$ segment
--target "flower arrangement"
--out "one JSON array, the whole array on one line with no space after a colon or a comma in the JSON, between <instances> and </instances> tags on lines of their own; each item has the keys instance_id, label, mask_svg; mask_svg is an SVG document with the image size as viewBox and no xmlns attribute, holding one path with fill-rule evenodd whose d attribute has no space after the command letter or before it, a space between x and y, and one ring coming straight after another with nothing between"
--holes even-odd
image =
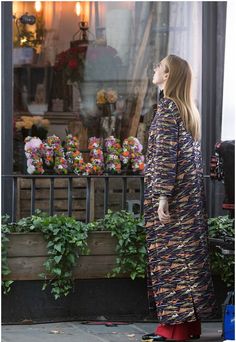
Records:
<instances>
[{"instance_id":1,"label":"flower arrangement","mask_svg":"<svg viewBox=\"0 0 236 342\"><path fill-rule=\"evenodd\" d=\"M130 168L134 172L143 172L144 168L144 157L142 154L142 146L137 138L131 136L123 141L122 148L119 140L112 136L109 137L104 140L105 152L105 158L100 138L92 137L89 139L88 148L90 152L89 156L90 158L89 162L85 164L82 154L79 150L79 142L78 138L69 133L66 137L65 145L63 149L60 138L55 135L48 137L43 143L41 139L28 136L25 140L25 152L27 159L27 171L31 174L43 174L47 168L52 170L53 169L56 174L66 174L69 172L73 172L78 175L90 175L94 174L99 175L103 174L104 170L114 174L121 173L122 167L127 169Z\"/></svg>"},{"instance_id":2,"label":"flower arrangement","mask_svg":"<svg viewBox=\"0 0 236 342\"><path fill-rule=\"evenodd\" d=\"M30 174L43 174L44 172L42 156L43 146L42 140L36 137L32 137L28 136L25 140L25 148L24 146L25 153L27 160L27 172Z\"/></svg>"},{"instance_id":3,"label":"flower arrangement","mask_svg":"<svg viewBox=\"0 0 236 342\"><path fill-rule=\"evenodd\" d=\"M143 147L142 145L137 138L130 136L123 141L122 148L122 152L120 158L122 162L122 164L126 166L127 167L130 162L132 169L133 172L139 172L144 170L144 155L143 157L142 152Z\"/></svg>"},{"instance_id":4,"label":"flower arrangement","mask_svg":"<svg viewBox=\"0 0 236 342\"><path fill-rule=\"evenodd\" d=\"M109 172L116 173L120 173L121 171L121 165L120 156L122 149L121 150L120 140L115 138L113 137L115 136L111 136L105 139L106 161L106 170Z\"/></svg>"},{"instance_id":5,"label":"flower arrangement","mask_svg":"<svg viewBox=\"0 0 236 342\"><path fill-rule=\"evenodd\" d=\"M106 90L105 89L101 89L97 92L96 97L96 103L99 105L109 104L113 104L116 103L117 99L118 99L118 95L116 91L114 89L110 88Z\"/></svg>"},{"instance_id":6,"label":"flower arrangement","mask_svg":"<svg viewBox=\"0 0 236 342\"><path fill-rule=\"evenodd\" d=\"M60 53L56 56L55 69L57 71L63 71L67 82L68 81L71 83L80 81L86 79L109 79L113 76L117 75L121 62L120 58L119 58L115 49L109 46L95 46L84 46L72 47L67 50Z\"/></svg>"},{"instance_id":7,"label":"flower arrangement","mask_svg":"<svg viewBox=\"0 0 236 342\"><path fill-rule=\"evenodd\" d=\"M46 140L43 145L44 147L44 158L45 164L49 167L53 168L57 175L58 174L67 174L68 170L68 166L63 147L62 146L60 138L55 135L51 136L49 136Z\"/></svg>"},{"instance_id":8,"label":"flower arrangement","mask_svg":"<svg viewBox=\"0 0 236 342\"><path fill-rule=\"evenodd\" d=\"M102 147L100 138L92 137L89 140L89 144L88 148L90 151L90 161L92 165L92 168L91 173L94 174L102 174L104 170L104 159Z\"/></svg>"},{"instance_id":9,"label":"flower arrangement","mask_svg":"<svg viewBox=\"0 0 236 342\"><path fill-rule=\"evenodd\" d=\"M79 150L79 141L77 137L73 136L71 135L73 134L68 134L66 137L65 147L66 153L65 153L68 165L68 171L74 172L77 174L83 172L84 164L84 162L82 154Z\"/></svg>"},{"instance_id":10,"label":"flower arrangement","mask_svg":"<svg viewBox=\"0 0 236 342\"><path fill-rule=\"evenodd\" d=\"M51 122L47 119L42 118L44 117L38 116L21 116L20 119L15 122L15 126L17 131L21 131L23 135L23 137L30 136L34 136L38 137L42 139L45 139L47 135L49 123Z\"/></svg>"},{"instance_id":11,"label":"flower arrangement","mask_svg":"<svg viewBox=\"0 0 236 342\"><path fill-rule=\"evenodd\" d=\"M17 130L19 130L23 128L27 129L31 129L33 127L31 126L41 127L45 129L47 129L50 123L51 122L47 119L45 119L40 116L32 116L34 117L28 116L21 116L19 121L16 121L15 125Z\"/></svg>"}]
</instances>

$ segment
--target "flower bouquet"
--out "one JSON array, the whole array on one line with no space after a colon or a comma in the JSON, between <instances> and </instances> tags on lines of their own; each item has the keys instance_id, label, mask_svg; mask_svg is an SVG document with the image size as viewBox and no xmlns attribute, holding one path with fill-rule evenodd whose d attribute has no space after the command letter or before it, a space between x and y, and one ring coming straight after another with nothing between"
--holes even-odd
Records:
<instances>
[{"instance_id":1,"label":"flower bouquet","mask_svg":"<svg viewBox=\"0 0 236 342\"><path fill-rule=\"evenodd\" d=\"M77 174L79 174L83 172L84 162L82 154L79 150L79 141L77 137L73 136L71 135L73 134L68 134L66 137L65 147L66 153L65 151L66 158L68 165L68 171L74 172Z\"/></svg>"},{"instance_id":2,"label":"flower bouquet","mask_svg":"<svg viewBox=\"0 0 236 342\"><path fill-rule=\"evenodd\" d=\"M114 89L110 88L106 90L105 89L101 89L97 92L96 97L96 102L99 109L102 110L103 114L103 116L111 116L115 109L115 105L118 98L118 94L117 93Z\"/></svg>"},{"instance_id":3,"label":"flower bouquet","mask_svg":"<svg viewBox=\"0 0 236 342\"><path fill-rule=\"evenodd\" d=\"M39 138L35 137L28 136L25 140L25 148L24 146L25 153L27 160L27 172L30 174L43 174L44 172L42 156L44 148L42 141Z\"/></svg>"},{"instance_id":4,"label":"flower bouquet","mask_svg":"<svg viewBox=\"0 0 236 342\"><path fill-rule=\"evenodd\" d=\"M68 166L63 147L62 147L60 138L55 135L51 136L49 136L44 143L44 157L45 165L48 166L49 170L53 168L56 174L67 174L68 170Z\"/></svg>"},{"instance_id":5,"label":"flower bouquet","mask_svg":"<svg viewBox=\"0 0 236 342\"><path fill-rule=\"evenodd\" d=\"M131 136L125 139L124 140L122 146L122 152L120 158L123 166L126 170L130 168L131 168L133 172L142 172L144 169L144 155L143 157L142 152L143 147L142 145L137 138Z\"/></svg>"},{"instance_id":6,"label":"flower bouquet","mask_svg":"<svg viewBox=\"0 0 236 342\"><path fill-rule=\"evenodd\" d=\"M122 149L121 150L120 140L115 138L113 137L115 136L111 136L107 138L106 137L105 141L106 159L106 171L112 173L116 174L121 172L121 162L119 157L121 153Z\"/></svg>"},{"instance_id":7,"label":"flower bouquet","mask_svg":"<svg viewBox=\"0 0 236 342\"><path fill-rule=\"evenodd\" d=\"M92 165L93 166L91 172L93 174L103 174L104 168L104 159L102 147L100 138L92 137L89 140L89 144L88 148L90 151L90 162Z\"/></svg>"}]
</instances>

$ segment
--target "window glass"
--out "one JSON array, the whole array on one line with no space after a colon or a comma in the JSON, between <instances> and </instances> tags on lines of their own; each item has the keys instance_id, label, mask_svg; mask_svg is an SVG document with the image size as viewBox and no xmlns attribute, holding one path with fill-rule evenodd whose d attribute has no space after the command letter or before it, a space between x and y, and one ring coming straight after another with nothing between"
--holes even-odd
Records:
<instances>
[{"instance_id":1,"label":"window glass","mask_svg":"<svg viewBox=\"0 0 236 342\"><path fill-rule=\"evenodd\" d=\"M64 139L68 130L79 137L81 149L86 149L89 136L104 137L112 135L122 140L129 136L137 136L146 147L147 133L157 101L157 90L152 83L153 64L158 62L169 53L175 53L189 61L194 71L194 96L200 109L201 102L201 2L137 2L133 1L103 2L65 2L49 1L23 2L17 1L13 3L14 27L13 40L14 84L15 146L16 159L15 168L21 169L22 142L24 137L29 134L55 134ZM32 132L31 123L34 118L33 127L46 128ZM26 117L25 121L19 120L22 115Z\"/></svg>"}]
</instances>

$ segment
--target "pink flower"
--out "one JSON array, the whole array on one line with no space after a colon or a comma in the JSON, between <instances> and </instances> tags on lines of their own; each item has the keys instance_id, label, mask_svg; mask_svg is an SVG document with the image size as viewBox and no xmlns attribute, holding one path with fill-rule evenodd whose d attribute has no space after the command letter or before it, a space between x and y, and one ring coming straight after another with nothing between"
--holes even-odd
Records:
<instances>
[{"instance_id":1,"label":"pink flower","mask_svg":"<svg viewBox=\"0 0 236 342\"><path fill-rule=\"evenodd\" d=\"M27 137L25 140L26 144L25 142L25 149L24 147L25 151L26 151L30 149L39 149L41 147L42 143L41 139L36 137Z\"/></svg>"}]
</instances>

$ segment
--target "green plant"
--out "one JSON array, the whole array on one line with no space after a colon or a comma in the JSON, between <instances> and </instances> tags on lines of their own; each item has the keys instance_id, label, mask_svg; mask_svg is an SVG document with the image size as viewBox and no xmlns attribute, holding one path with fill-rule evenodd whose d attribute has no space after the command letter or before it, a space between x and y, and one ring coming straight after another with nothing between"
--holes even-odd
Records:
<instances>
[{"instance_id":1,"label":"green plant","mask_svg":"<svg viewBox=\"0 0 236 342\"><path fill-rule=\"evenodd\" d=\"M136 219L132 214L123 210L119 212L113 212L109 209L108 212L103 219L97 221L89 224L89 230L103 230L110 231L112 236L116 237L117 241L116 251L118 255L116 259L116 266L109 275L109 276L113 277L120 274L124 273L128 273L132 279L139 278L144 278L146 273L147 258L145 244L146 237L145 232L142 221L140 219Z\"/></svg>"},{"instance_id":2,"label":"green plant","mask_svg":"<svg viewBox=\"0 0 236 342\"><path fill-rule=\"evenodd\" d=\"M40 275L45 279L43 288L44 290L47 286L49 282L52 288L51 292L56 300L58 298L62 295L68 295L73 285L73 276L72 271L79 257L79 253L88 254L87 241L87 227L84 223L77 221L73 218L64 216L55 216L51 217L46 217L43 219L38 219L34 222L36 226L40 226L42 232L47 243L48 252L49 256L44 264L46 272ZM48 280L48 275L52 276L52 279Z\"/></svg>"},{"instance_id":3,"label":"green plant","mask_svg":"<svg viewBox=\"0 0 236 342\"><path fill-rule=\"evenodd\" d=\"M234 256L226 256L222 254L218 248L214 248L210 253L212 269L214 273L219 274L221 278L225 283L227 287L231 287L234 282ZM234 237L234 220L229 218L228 216L221 216L217 217L208 219L208 227L209 237L213 238L217 238L221 239L227 236L230 237Z\"/></svg>"},{"instance_id":4,"label":"green plant","mask_svg":"<svg viewBox=\"0 0 236 342\"><path fill-rule=\"evenodd\" d=\"M37 211L36 214L26 218L23 218L14 224L10 223L3 226L6 233L15 232L42 232L43 235L47 243L48 253L48 257L44 264L45 268L45 272L39 275L45 280L43 287L44 290L49 283L51 286L51 292L56 300L63 295L67 296L73 286L73 268L77 261L79 256L79 251L84 254L88 253L87 242L87 225L70 217L56 215L52 216ZM7 269L7 243L8 239L7 234L5 236L6 242L2 240L4 243L4 266L5 274L9 274L9 269Z\"/></svg>"},{"instance_id":5,"label":"green plant","mask_svg":"<svg viewBox=\"0 0 236 342\"><path fill-rule=\"evenodd\" d=\"M10 231L9 222L9 218L11 218L7 215L3 215L5 216L2 216L1 229L1 259L2 275L5 276L9 275L11 272L9 266L8 267L7 254L8 243L9 241L8 234ZM2 285L3 293L6 294L10 292L13 281L11 280L2 280Z\"/></svg>"}]
</instances>

